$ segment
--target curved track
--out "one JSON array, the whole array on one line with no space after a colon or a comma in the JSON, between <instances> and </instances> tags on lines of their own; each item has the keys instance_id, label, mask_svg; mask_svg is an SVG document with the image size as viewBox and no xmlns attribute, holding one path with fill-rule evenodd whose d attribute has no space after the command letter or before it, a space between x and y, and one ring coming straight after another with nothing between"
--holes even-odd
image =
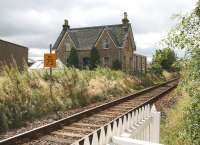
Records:
<instances>
[{"instance_id":1,"label":"curved track","mask_svg":"<svg viewBox=\"0 0 200 145\"><path fill-rule=\"evenodd\" d=\"M115 118L123 114L132 109L142 105L154 103L160 97L167 93L171 90L176 87L178 83L178 79L177 78L166 82L143 90L138 92L121 98L84 111L70 116L46 125L23 133L6 139L0 141L0 145L13 145L17 144L17 145L21 144L28 145L61 145L65 144L66 145L71 144L77 140L81 140L85 136L109 122Z\"/></svg>"}]
</instances>

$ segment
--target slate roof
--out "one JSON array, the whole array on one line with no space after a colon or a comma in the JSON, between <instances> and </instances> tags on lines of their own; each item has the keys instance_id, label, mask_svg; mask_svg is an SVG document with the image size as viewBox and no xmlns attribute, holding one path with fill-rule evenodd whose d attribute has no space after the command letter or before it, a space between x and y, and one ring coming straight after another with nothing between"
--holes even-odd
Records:
<instances>
[{"instance_id":1,"label":"slate roof","mask_svg":"<svg viewBox=\"0 0 200 145\"><path fill-rule=\"evenodd\" d=\"M70 37L71 37L76 46L76 48L82 49L87 48L92 48L96 42L103 31L105 29L107 30L115 43L117 47L122 47L123 45L124 40L126 37L127 32L124 31L124 25L122 24L117 24L115 25L94 26L92 27L74 28L70 29L66 30L67 31L62 30L58 38L53 47L54 49L58 49L57 48L59 44L66 32L68 32ZM129 23L129 27L131 27L130 25Z\"/></svg>"}]
</instances>

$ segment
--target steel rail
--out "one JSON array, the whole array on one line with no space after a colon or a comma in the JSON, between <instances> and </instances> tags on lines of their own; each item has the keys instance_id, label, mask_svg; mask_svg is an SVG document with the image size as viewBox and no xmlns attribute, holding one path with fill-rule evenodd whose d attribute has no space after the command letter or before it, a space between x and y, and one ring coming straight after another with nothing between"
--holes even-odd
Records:
<instances>
[{"instance_id":1,"label":"steel rail","mask_svg":"<svg viewBox=\"0 0 200 145\"><path fill-rule=\"evenodd\" d=\"M153 90L166 85L170 83L178 80L180 78L176 78L166 82L147 88L132 94L130 94L128 95L115 100L89 109L72 115L68 117L58 120L48 124L31 130L2 140L0 140L0 145L6 145L21 144L25 142L30 141L33 139L36 139L53 131L60 129L64 126L72 124L74 122L81 120L81 119L92 115L98 112L119 104L128 100L133 99L138 96L142 94L146 93ZM164 94L162 93L157 96L149 100L144 102L143 105L148 104L146 103L151 103L158 99L159 97L163 95ZM176 87L176 85L172 87L171 87L165 92L164 93L167 93L168 92L175 87Z\"/></svg>"},{"instance_id":2,"label":"steel rail","mask_svg":"<svg viewBox=\"0 0 200 145\"><path fill-rule=\"evenodd\" d=\"M165 94L166 94L175 88L178 84L174 84L176 85L170 87L166 90L165 91L164 93L162 92L159 94L145 101L141 104L137 106L132 109L128 110L127 112L120 116L115 119L116 120L120 120L118 119L125 117L123 116L128 116L129 113L139 109L140 108L144 106L149 104L150 105L151 105L161 97ZM96 131L89 133L91 134L86 135L91 139L93 138L94 132L97 132L99 137L101 129L100 127L99 129L96 130ZM84 138L82 138L76 141L77 142L81 143L78 145L83 145L84 143ZM107 127L109 123L110 124L113 125L111 122L113 122L113 120L108 123L105 124L104 127Z\"/></svg>"}]
</instances>

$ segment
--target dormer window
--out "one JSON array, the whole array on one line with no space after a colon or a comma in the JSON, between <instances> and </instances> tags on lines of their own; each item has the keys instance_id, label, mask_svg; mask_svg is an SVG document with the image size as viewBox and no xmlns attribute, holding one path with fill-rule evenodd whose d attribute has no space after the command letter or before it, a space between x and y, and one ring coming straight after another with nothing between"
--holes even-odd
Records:
<instances>
[{"instance_id":1,"label":"dormer window","mask_svg":"<svg viewBox=\"0 0 200 145\"><path fill-rule=\"evenodd\" d=\"M109 44L108 39L105 39L103 42L103 47L104 49L108 49L109 48Z\"/></svg>"}]
</instances>

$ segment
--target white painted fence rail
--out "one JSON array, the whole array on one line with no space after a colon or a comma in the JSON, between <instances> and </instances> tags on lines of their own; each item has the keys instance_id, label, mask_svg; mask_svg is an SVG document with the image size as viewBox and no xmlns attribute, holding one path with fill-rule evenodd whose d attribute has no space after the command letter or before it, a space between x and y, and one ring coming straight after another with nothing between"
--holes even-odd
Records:
<instances>
[{"instance_id":1,"label":"white painted fence rail","mask_svg":"<svg viewBox=\"0 0 200 145\"><path fill-rule=\"evenodd\" d=\"M155 106L153 105L147 105L140 108L130 111L116 119L115 119L106 125L102 127L98 130L87 136L81 140L77 141L71 145L160 145L162 144L159 144L160 128L160 112L157 112Z\"/></svg>"}]
</instances>

